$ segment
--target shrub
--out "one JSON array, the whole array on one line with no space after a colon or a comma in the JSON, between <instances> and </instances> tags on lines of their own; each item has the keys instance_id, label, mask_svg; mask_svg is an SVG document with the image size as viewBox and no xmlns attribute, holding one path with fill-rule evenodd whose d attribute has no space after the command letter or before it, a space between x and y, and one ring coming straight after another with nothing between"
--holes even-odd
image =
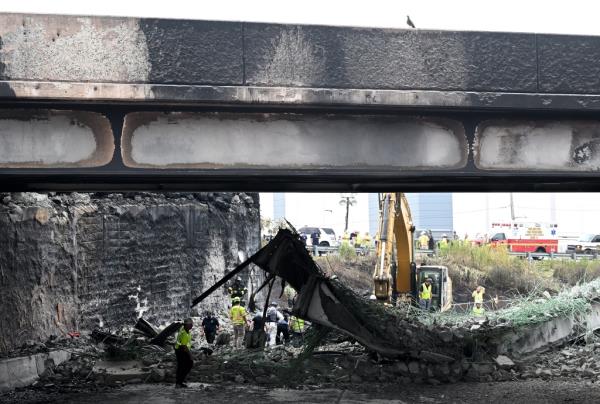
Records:
<instances>
[{"instance_id":1,"label":"shrub","mask_svg":"<svg viewBox=\"0 0 600 404\"><path fill-rule=\"evenodd\" d=\"M355 248L350 245L349 243L344 241L341 244L338 252L341 259L346 261L349 260L356 258L357 254Z\"/></svg>"},{"instance_id":2,"label":"shrub","mask_svg":"<svg viewBox=\"0 0 600 404\"><path fill-rule=\"evenodd\" d=\"M582 260L578 261L572 260L552 260L543 264L553 271L553 277L561 282L566 283L572 286L582 283L588 282L600 277L600 262L595 260Z\"/></svg>"}]
</instances>

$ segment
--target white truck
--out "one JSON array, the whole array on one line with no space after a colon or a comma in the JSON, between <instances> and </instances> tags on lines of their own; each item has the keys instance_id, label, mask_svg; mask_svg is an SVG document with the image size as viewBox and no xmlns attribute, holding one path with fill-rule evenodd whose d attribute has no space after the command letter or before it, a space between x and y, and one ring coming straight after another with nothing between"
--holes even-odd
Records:
<instances>
[{"instance_id":1,"label":"white truck","mask_svg":"<svg viewBox=\"0 0 600 404\"><path fill-rule=\"evenodd\" d=\"M587 234L579 238L576 242L571 243L567 245L567 253L588 254L594 254L600 252L600 234Z\"/></svg>"}]
</instances>

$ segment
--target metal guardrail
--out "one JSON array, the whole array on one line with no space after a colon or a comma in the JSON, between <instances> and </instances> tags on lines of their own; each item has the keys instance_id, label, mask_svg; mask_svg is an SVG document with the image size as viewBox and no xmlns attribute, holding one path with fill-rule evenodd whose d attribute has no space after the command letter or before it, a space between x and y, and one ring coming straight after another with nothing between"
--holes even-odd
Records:
<instances>
[{"instance_id":1,"label":"metal guardrail","mask_svg":"<svg viewBox=\"0 0 600 404\"><path fill-rule=\"evenodd\" d=\"M554 259L564 259L581 260L585 259L590 260L595 260L600 258L600 254L597 251L591 254L575 253L549 253L527 252L508 252L508 255L522 257L531 260ZM316 246L307 246L307 249L315 255L324 255L338 252L340 246L334 247ZM375 249L372 247L368 248L354 248L357 255L367 255L375 253ZM436 255L436 250L415 249L415 253L429 255L429 256Z\"/></svg>"},{"instance_id":2,"label":"metal guardrail","mask_svg":"<svg viewBox=\"0 0 600 404\"><path fill-rule=\"evenodd\" d=\"M529 259L567 259L577 260L586 259L594 259L594 260L599 258L599 254L595 251L593 254L571 253L547 253L527 252L529 253L521 252L509 252L509 255L523 257Z\"/></svg>"}]
</instances>

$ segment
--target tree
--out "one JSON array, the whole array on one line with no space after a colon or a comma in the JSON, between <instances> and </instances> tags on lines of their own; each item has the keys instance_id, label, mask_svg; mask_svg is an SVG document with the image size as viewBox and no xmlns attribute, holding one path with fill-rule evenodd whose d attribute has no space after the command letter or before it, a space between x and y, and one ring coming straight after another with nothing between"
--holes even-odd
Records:
<instances>
[{"instance_id":1,"label":"tree","mask_svg":"<svg viewBox=\"0 0 600 404\"><path fill-rule=\"evenodd\" d=\"M345 225L344 232L347 232L348 230L349 208L357 203L355 196L352 194L341 194L341 198L339 202L340 205L345 205L346 209L345 216Z\"/></svg>"}]
</instances>

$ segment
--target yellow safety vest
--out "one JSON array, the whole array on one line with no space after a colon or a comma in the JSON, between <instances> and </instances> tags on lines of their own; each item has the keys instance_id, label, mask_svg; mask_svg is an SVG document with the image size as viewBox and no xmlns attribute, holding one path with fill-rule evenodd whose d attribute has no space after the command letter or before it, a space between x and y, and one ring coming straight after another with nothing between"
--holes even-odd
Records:
<instances>
[{"instance_id":1,"label":"yellow safety vest","mask_svg":"<svg viewBox=\"0 0 600 404\"><path fill-rule=\"evenodd\" d=\"M485 310L484 311L483 307L477 308L476 305L473 309L473 314L477 316L482 316L484 314Z\"/></svg>"},{"instance_id":2,"label":"yellow safety vest","mask_svg":"<svg viewBox=\"0 0 600 404\"><path fill-rule=\"evenodd\" d=\"M291 327L293 332L299 333L303 332L304 328L304 320L300 318L296 318L295 316L291 316L290 321Z\"/></svg>"},{"instance_id":3,"label":"yellow safety vest","mask_svg":"<svg viewBox=\"0 0 600 404\"><path fill-rule=\"evenodd\" d=\"M424 282L424 284L422 284L420 295L420 298L426 300L431 299L431 285L427 286Z\"/></svg>"},{"instance_id":4,"label":"yellow safety vest","mask_svg":"<svg viewBox=\"0 0 600 404\"><path fill-rule=\"evenodd\" d=\"M418 238L419 244L421 249L427 249L428 247L429 238L427 235L423 235Z\"/></svg>"},{"instance_id":5,"label":"yellow safety vest","mask_svg":"<svg viewBox=\"0 0 600 404\"><path fill-rule=\"evenodd\" d=\"M475 291L472 294L473 299L474 297L474 302L477 303L483 303L483 299L484 291L479 292Z\"/></svg>"},{"instance_id":6,"label":"yellow safety vest","mask_svg":"<svg viewBox=\"0 0 600 404\"><path fill-rule=\"evenodd\" d=\"M179 331L177 337L175 345L175 349L177 349L181 346L187 346L189 350L190 348L191 350L191 341L192 339L191 332L186 331L184 327L182 326Z\"/></svg>"},{"instance_id":7,"label":"yellow safety vest","mask_svg":"<svg viewBox=\"0 0 600 404\"><path fill-rule=\"evenodd\" d=\"M241 325L245 324L246 316L246 311L244 307L238 305L231 307L230 316L232 321L234 325Z\"/></svg>"},{"instance_id":8,"label":"yellow safety vest","mask_svg":"<svg viewBox=\"0 0 600 404\"><path fill-rule=\"evenodd\" d=\"M362 240L361 246L367 248L365 247L370 247L371 243L371 237L366 235Z\"/></svg>"}]
</instances>

